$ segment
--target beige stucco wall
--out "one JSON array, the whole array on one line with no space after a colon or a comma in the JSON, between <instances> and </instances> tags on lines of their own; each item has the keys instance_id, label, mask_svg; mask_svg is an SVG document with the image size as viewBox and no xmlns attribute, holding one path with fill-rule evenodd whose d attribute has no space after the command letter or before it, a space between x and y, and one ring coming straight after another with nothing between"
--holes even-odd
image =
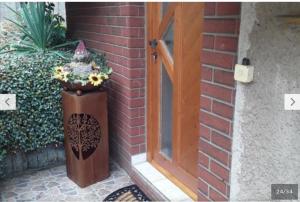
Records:
<instances>
[{"instance_id":1,"label":"beige stucco wall","mask_svg":"<svg viewBox=\"0 0 300 202\"><path fill-rule=\"evenodd\" d=\"M250 84L245 84L237 83L236 100L234 119L234 125L232 155L231 188L230 197L232 201L246 201L251 200L258 201L271 199L271 184L290 183L300 184L300 111L284 111L284 93L300 93L300 25L296 26L289 26L277 15L295 14L299 15L300 7L300 3L242 3L242 9L238 59L240 63L243 57L248 57L254 67L254 81Z\"/></svg>"}]
</instances>

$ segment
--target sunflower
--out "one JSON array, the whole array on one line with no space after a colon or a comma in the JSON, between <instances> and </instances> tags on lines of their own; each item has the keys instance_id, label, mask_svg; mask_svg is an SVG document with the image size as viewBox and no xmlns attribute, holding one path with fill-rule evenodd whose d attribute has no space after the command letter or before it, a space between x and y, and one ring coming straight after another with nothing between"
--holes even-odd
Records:
<instances>
[{"instance_id":1,"label":"sunflower","mask_svg":"<svg viewBox=\"0 0 300 202\"><path fill-rule=\"evenodd\" d=\"M109 78L107 74L103 73L101 73L101 77L104 81L105 80Z\"/></svg>"},{"instance_id":2,"label":"sunflower","mask_svg":"<svg viewBox=\"0 0 300 202\"><path fill-rule=\"evenodd\" d=\"M55 73L54 76L54 78L59 80L63 80L63 74L59 73Z\"/></svg>"},{"instance_id":3,"label":"sunflower","mask_svg":"<svg viewBox=\"0 0 300 202\"><path fill-rule=\"evenodd\" d=\"M60 75L62 75L62 80L66 82L68 81L68 78L69 72L64 72Z\"/></svg>"},{"instance_id":4,"label":"sunflower","mask_svg":"<svg viewBox=\"0 0 300 202\"><path fill-rule=\"evenodd\" d=\"M98 66L97 65L95 62L96 61L92 61L91 63L93 71L94 70L99 70L101 68Z\"/></svg>"},{"instance_id":5,"label":"sunflower","mask_svg":"<svg viewBox=\"0 0 300 202\"><path fill-rule=\"evenodd\" d=\"M91 83L92 84L95 86L97 86L101 84L103 80L102 81L101 74L100 74L93 73L89 75L89 80Z\"/></svg>"},{"instance_id":6,"label":"sunflower","mask_svg":"<svg viewBox=\"0 0 300 202\"><path fill-rule=\"evenodd\" d=\"M67 72L63 71L63 67L55 67L54 74L54 78L60 80L67 82L68 80L68 78L69 72Z\"/></svg>"},{"instance_id":7,"label":"sunflower","mask_svg":"<svg viewBox=\"0 0 300 202\"><path fill-rule=\"evenodd\" d=\"M63 73L63 67L61 66L57 66L59 67L55 67L54 72L55 74L59 74Z\"/></svg>"}]
</instances>

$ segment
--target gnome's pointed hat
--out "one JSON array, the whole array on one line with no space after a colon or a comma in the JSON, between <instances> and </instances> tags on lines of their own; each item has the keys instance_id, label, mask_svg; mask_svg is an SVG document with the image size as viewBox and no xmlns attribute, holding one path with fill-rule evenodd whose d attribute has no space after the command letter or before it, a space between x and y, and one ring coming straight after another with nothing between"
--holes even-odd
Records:
<instances>
[{"instance_id":1,"label":"gnome's pointed hat","mask_svg":"<svg viewBox=\"0 0 300 202\"><path fill-rule=\"evenodd\" d=\"M75 53L73 57L74 59L79 60L80 60L80 61L88 58L90 54L87 50L83 41L81 40L78 45L75 51Z\"/></svg>"}]
</instances>

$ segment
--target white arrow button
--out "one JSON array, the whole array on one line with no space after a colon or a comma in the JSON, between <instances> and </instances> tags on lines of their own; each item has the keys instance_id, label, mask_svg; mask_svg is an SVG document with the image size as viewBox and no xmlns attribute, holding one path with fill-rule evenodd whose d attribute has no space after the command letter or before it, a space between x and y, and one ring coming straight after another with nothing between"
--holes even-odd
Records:
<instances>
[{"instance_id":1,"label":"white arrow button","mask_svg":"<svg viewBox=\"0 0 300 202\"><path fill-rule=\"evenodd\" d=\"M284 97L284 109L287 110L300 110L300 94L285 94Z\"/></svg>"},{"instance_id":2,"label":"white arrow button","mask_svg":"<svg viewBox=\"0 0 300 202\"><path fill-rule=\"evenodd\" d=\"M16 94L0 94L0 110L16 110Z\"/></svg>"}]
</instances>

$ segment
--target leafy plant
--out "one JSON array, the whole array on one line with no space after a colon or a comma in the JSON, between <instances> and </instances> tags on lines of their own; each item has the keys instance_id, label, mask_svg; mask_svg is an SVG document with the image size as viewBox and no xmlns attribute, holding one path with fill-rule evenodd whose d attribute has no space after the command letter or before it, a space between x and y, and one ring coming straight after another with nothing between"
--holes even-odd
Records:
<instances>
[{"instance_id":1,"label":"leafy plant","mask_svg":"<svg viewBox=\"0 0 300 202\"><path fill-rule=\"evenodd\" d=\"M14 51L19 53L23 53L46 52L50 52L58 55L63 57L63 52L57 49L72 45L78 41L66 42L65 33L65 28L61 25L64 20L60 15L54 14L54 4L50 3L40 2L36 3L30 2L32 3L21 3L21 11L19 12L11 9L16 15L18 20L7 19L18 27L23 36L21 41L13 44L9 44L9 49L4 49L7 51L2 51L2 53L9 51Z\"/></svg>"},{"instance_id":2,"label":"leafy plant","mask_svg":"<svg viewBox=\"0 0 300 202\"><path fill-rule=\"evenodd\" d=\"M52 39L53 40L49 43L55 45L60 44L66 42L66 28L67 27L63 26L64 21L65 21L63 17L58 14L54 14L54 7L55 7L54 3L46 3L45 6L45 11L48 19L53 22L54 26L53 34Z\"/></svg>"},{"instance_id":3,"label":"leafy plant","mask_svg":"<svg viewBox=\"0 0 300 202\"><path fill-rule=\"evenodd\" d=\"M13 111L0 111L0 165L4 166L2 161L6 154L21 151L30 151L45 147L50 144L62 144L63 140L63 132L61 102L61 87L57 81L50 79L53 65L62 65L71 60L61 58L56 55L47 55L40 53L33 54L28 57L11 53L0 55L1 64L0 67L0 94L5 93L9 93L16 94L17 102L17 110Z\"/></svg>"},{"instance_id":4,"label":"leafy plant","mask_svg":"<svg viewBox=\"0 0 300 202\"><path fill-rule=\"evenodd\" d=\"M67 54L68 58L61 58L60 56L53 54L34 53L29 56L19 55L12 52L0 55L0 94L11 93L16 94L17 106L17 110L13 111L0 111L0 177L1 175L1 170L5 169L5 165L3 161L6 155L12 153L20 151L26 152L45 147L50 144L56 144L61 145L63 142L63 124L61 104L61 86L57 80L51 79L53 66L60 66L71 61L72 54ZM106 66L106 60L104 56L96 53L92 53L93 60L104 67Z\"/></svg>"},{"instance_id":5,"label":"leafy plant","mask_svg":"<svg viewBox=\"0 0 300 202\"><path fill-rule=\"evenodd\" d=\"M60 66L54 67L53 72L53 76L57 79L66 82L73 83L71 84L79 83L84 86L85 85L89 83L90 83L95 86L99 86L103 83L107 81L109 78L109 76L112 72L112 68L108 67L106 61L105 55L103 54L99 55L94 52L87 58L85 58L78 62L73 58L73 59L72 63L66 64L64 66ZM73 72L74 68L80 67L84 65L86 65L85 69L86 68L90 65L93 70L89 72L83 73L75 73ZM84 62L87 61L89 62Z\"/></svg>"}]
</instances>

